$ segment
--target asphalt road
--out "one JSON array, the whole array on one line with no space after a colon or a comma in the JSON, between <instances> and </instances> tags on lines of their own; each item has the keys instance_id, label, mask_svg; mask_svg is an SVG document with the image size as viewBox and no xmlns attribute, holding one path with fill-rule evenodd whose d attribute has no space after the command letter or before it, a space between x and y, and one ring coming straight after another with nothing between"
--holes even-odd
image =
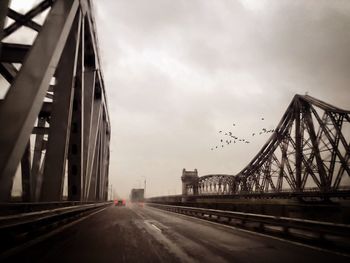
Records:
<instances>
[{"instance_id":1,"label":"asphalt road","mask_svg":"<svg viewBox=\"0 0 350 263\"><path fill-rule=\"evenodd\" d=\"M20 252L7 260L11 262L120 262L229 262L276 262L280 263L295 262L299 263L306 262L350 262L350 258L345 257L331 253L293 244L270 238L249 233L204 221L147 207L110 207L105 210L90 217L68 228L38 244Z\"/></svg>"}]
</instances>

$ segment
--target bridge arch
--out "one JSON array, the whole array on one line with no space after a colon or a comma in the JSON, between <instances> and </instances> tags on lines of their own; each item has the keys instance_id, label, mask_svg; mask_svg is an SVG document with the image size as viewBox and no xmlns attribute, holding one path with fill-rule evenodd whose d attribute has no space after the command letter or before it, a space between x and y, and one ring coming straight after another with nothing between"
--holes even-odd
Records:
<instances>
[{"instance_id":1,"label":"bridge arch","mask_svg":"<svg viewBox=\"0 0 350 263\"><path fill-rule=\"evenodd\" d=\"M183 174L181 178L182 180L182 195L186 196L189 195L194 195L217 194L230 194L234 193L237 186L235 176L226 174L210 174L199 177L197 169L193 171L187 171L183 168Z\"/></svg>"}]
</instances>

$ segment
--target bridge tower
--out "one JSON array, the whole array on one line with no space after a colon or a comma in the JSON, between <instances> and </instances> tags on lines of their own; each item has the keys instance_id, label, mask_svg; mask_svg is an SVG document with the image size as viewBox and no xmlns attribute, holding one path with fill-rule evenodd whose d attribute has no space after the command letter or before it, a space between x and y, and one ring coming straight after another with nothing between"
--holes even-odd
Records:
<instances>
[{"instance_id":1,"label":"bridge tower","mask_svg":"<svg viewBox=\"0 0 350 263\"><path fill-rule=\"evenodd\" d=\"M185 167L182 172L182 178L181 176L182 184L182 194L183 196L187 196L189 193L190 190L191 194L196 195L198 194L198 173L197 169L194 169L194 171L186 171Z\"/></svg>"}]
</instances>

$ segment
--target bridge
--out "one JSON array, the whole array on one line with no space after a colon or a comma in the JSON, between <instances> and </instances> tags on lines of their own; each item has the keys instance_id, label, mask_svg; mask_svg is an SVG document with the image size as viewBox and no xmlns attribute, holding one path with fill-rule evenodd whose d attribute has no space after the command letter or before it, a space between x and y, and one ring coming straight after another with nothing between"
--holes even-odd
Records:
<instances>
[{"instance_id":1,"label":"bridge","mask_svg":"<svg viewBox=\"0 0 350 263\"><path fill-rule=\"evenodd\" d=\"M350 196L350 171L349 167L350 149L349 131L350 117L350 111L343 110L307 95L296 95L293 99L273 133L262 148L243 170L236 175L227 175L217 174L198 177L197 170L193 171L195 174L184 171L182 176L183 188L183 195L192 194L196 195L214 194L246 196L251 195L264 197L268 194L278 197L288 194L297 194L302 197L308 195L310 191L322 198L329 197Z\"/></svg>"},{"instance_id":2,"label":"bridge","mask_svg":"<svg viewBox=\"0 0 350 263\"><path fill-rule=\"evenodd\" d=\"M350 169L349 165L350 145L350 111L340 109L310 96L296 95L269 139L250 163L237 174L214 174L199 176L198 170L182 172L183 193L179 195L148 198L145 204L130 204L126 207L118 207L108 198L111 127L106 92L100 58L92 0L43 0L23 14L11 8L10 1L0 1L0 71L3 94L0 104L0 262L105 262L109 261L128 262L264 262L326 261L348 262L350 242ZM16 34L24 27L30 30L29 40ZM20 181L21 195L15 195L16 181Z\"/></svg>"},{"instance_id":3,"label":"bridge","mask_svg":"<svg viewBox=\"0 0 350 263\"><path fill-rule=\"evenodd\" d=\"M10 8L7 13L2 11L1 21L3 26L5 15L15 21L2 30L1 39L0 73L9 84L7 92L0 105L0 143L1 147L0 158L0 201L9 201L16 171L20 170L22 181L23 201L38 201L47 202L63 200L64 181L67 174L68 189L67 200L72 201L107 200L110 127L103 77L101 69L94 21L89 1L85 1L81 4L77 1L43 1L23 16ZM38 33L32 45L4 41L16 33L23 25ZM48 9L52 9L42 26L32 19ZM7 1L2 1L1 10L7 10ZM19 69L14 66L19 63Z\"/></svg>"},{"instance_id":4,"label":"bridge","mask_svg":"<svg viewBox=\"0 0 350 263\"><path fill-rule=\"evenodd\" d=\"M198 176L198 170L190 171L183 170L181 178L182 184L182 195L156 197L150 198L149 202L156 204L227 210L249 213L262 214L270 216L296 217L311 220L322 220L348 224L350 188L350 175L349 171L350 141L349 135L350 129L350 111L341 109L307 95L295 95L279 123L270 137L253 159L237 175L219 174L213 174Z\"/></svg>"}]
</instances>

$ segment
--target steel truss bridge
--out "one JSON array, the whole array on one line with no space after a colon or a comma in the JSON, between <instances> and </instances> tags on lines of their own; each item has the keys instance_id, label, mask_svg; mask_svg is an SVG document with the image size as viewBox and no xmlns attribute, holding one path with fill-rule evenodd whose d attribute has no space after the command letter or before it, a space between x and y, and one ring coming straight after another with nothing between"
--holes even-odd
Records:
<instances>
[{"instance_id":1,"label":"steel truss bridge","mask_svg":"<svg viewBox=\"0 0 350 263\"><path fill-rule=\"evenodd\" d=\"M183 202L183 194L178 197L179 203L160 197L152 200L144 207L113 207L107 202L108 186L109 145L111 130L91 0L44 0L23 14L11 8L8 0L0 0L0 227L0 262L12 262L31 261L35 262L78 261L104 262L115 261L119 262L218 261L254 261L258 259L289 258L293 261L302 261L308 258L316 260L347 262L341 254L327 254L259 236L222 228L218 224L248 229L307 243L315 242L348 254L350 229L349 222L350 206L304 204L292 205L251 202L249 207L227 200L220 202L215 198L257 193L261 194L304 193L311 188L322 194L347 193L349 185L349 111L342 110L308 96L295 96L274 133L254 159L237 175L210 175L198 177L198 171L182 173L184 195L200 196L195 202ZM159 212L155 208L217 222L203 225L192 218ZM13 197L14 182L20 178L22 194L20 199ZM24 27L31 32L30 41L19 33ZM271 247L280 254L276 257L270 256ZM85 224L77 224L85 219Z\"/></svg>"},{"instance_id":2,"label":"steel truss bridge","mask_svg":"<svg viewBox=\"0 0 350 263\"><path fill-rule=\"evenodd\" d=\"M16 174L21 175L22 189L22 201L31 202L51 202L64 200L66 194L69 201L100 201L107 200L108 188L109 144L111 130L104 83L100 63L97 39L91 1L87 0L44 0L23 15L11 8L8 0L2 0L0 4L0 72L3 80L0 84L8 83L8 90L0 101L0 202L7 202L11 200L11 194ZM26 37L15 36L24 27L34 35L29 45ZM42 24L36 19L47 15ZM65 178L68 191L64 193ZM5 24L5 18L10 22Z\"/></svg>"},{"instance_id":3,"label":"steel truss bridge","mask_svg":"<svg viewBox=\"0 0 350 263\"><path fill-rule=\"evenodd\" d=\"M335 196L350 197L350 190L350 111L344 110L307 95L295 95L274 132L262 148L246 167L235 176L218 174L199 177L192 175L182 177L183 187L183 195L205 195L272 196L278 197L298 195L305 196L325 196L330 197Z\"/></svg>"}]
</instances>

